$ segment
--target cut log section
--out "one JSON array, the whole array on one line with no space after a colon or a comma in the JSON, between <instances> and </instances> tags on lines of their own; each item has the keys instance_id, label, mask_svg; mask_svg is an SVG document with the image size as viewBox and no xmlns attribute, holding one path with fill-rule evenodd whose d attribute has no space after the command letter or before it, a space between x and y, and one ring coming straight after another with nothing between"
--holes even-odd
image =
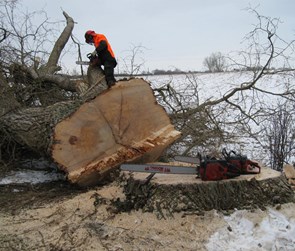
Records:
<instances>
[{"instance_id":1,"label":"cut log section","mask_svg":"<svg viewBox=\"0 0 295 251\"><path fill-rule=\"evenodd\" d=\"M219 181L203 181L199 178L193 175L157 174L149 181L147 173L129 172L124 172L122 176L124 181L124 192L126 197L124 201L116 202L116 206L122 210L141 209L146 212L152 212L157 213L160 218L171 216L174 212L201 213L205 211L214 209L226 212L231 210L240 209L265 208L266 206L281 203L294 202L294 193L287 181L285 175L266 167L263 167L260 174L254 175L244 175L231 179Z\"/></svg>"},{"instance_id":2,"label":"cut log section","mask_svg":"<svg viewBox=\"0 0 295 251\"><path fill-rule=\"evenodd\" d=\"M94 99L81 105L71 116L63 120L55 126L52 147L52 157L58 164L68 175L69 180L82 186L87 186L99 183L109 171L113 170L124 162L149 162L154 161L161 155L164 150L180 136L180 132L176 131L164 109L158 104L148 83L141 79L134 79L132 80L119 82L109 90L102 93Z\"/></svg>"}]
</instances>

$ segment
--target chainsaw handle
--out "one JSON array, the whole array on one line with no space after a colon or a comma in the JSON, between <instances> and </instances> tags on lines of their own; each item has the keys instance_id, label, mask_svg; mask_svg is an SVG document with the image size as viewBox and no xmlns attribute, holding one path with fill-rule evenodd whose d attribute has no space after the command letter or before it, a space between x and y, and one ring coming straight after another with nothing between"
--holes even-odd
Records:
<instances>
[{"instance_id":1,"label":"chainsaw handle","mask_svg":"<svg viewBox=\"0 0 295 251\"><path fill-rule=\"evenodd\" d=\"M222 150L222 154L226 160L227 159L230 157L230 152L229 154L225 148L223 148Z\"/></svg>"},{"instance_id":2,"label":"chainsaw handle","mask_svg":"<svg viewBox=\"0 0 295 251\"><path fill-rule=\"evenodd\" d=\"M225 148L223 148L222 152L222 156L223 155L225 159L229 159L231 155L231 152L233 155L240 156L242 155L236 153L236 152L232 150L228 152L227 152Z\"/></svg>"},{"instance_id":3,"label":"chainsaw handle","mask_svg":"<svg viewBox=\"0 0 295 251\"><path fill-rule=\"evenodd\" d=\"M88 59L91 60L92 60L92 57L93 59L92 53L88 53L87 56Z\"/></svg>"}]
</instances>

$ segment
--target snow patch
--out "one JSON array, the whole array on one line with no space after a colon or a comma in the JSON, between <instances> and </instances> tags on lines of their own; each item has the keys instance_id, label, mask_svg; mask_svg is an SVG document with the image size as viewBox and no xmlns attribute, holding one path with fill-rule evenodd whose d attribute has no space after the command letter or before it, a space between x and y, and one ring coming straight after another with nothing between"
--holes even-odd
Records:
<instances>
[{"instance_id":1,"label":"snow patch","mask_svg":"<svg viewBox=\"0 0 295 251\"><path fill-rule=\"evenodd\" d=\"M263 219L257 219L260 221L255 222L248 219L244 216L248 213L244 210L235 212L230 216L224 218L229 225L220 229L209 238L209 242L205 245L208 251L224 250L231 251L253 251L258 250L263 251L270 250L295 251L295 218L287 219L284 215L277 211L269 208L268 211Z\"/></svg>"},{"instance_id":2,"label":"snow patch","mask_svg":"<svg viewBox=\"0 0 295 251\"><path fill-rule=\"evenodd\" d=\"M59 180L63 180L66 178L62 174L54 172L39 171L29 170L23 170L25 171L12 172L8 174L4 177L0 179L0 185L16 184L20 184L27 183L34 184L50 182Z\"/></svg>"}]
</instances>

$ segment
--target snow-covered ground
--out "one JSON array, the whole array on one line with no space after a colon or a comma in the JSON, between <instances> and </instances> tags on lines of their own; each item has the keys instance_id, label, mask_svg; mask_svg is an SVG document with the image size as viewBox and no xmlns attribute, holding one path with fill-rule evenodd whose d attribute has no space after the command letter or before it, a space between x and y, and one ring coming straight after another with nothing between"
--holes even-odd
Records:
<instances>
[{"instance_id":1,"label":"snow-covered ground","mask_svg":"<svg viewBox=\"0 0 295 251\"><path fill-rule=\"evenodd\" d=\"M0 173L0 185L19 184L34 184L45 183L60 180L65 180L65 176L62 172L57 172L57 167L52 163L44 159L36 159L34 160L23 160L23 162L19 163L18 169L8 172L7 171L4 175Z\"/></svg>"},{"instance_id":2,"label":"snow-covered ground","mask_svg":"<svg viewBox=\"0 0 295 251\"><path fill-rule=\"evenodd\" d=\"M159 87L169 83L177 90L182 90L186 88L191 85L197 85L198 87L199 96L201 97L201 101L205 101L209 98L219 98L230 91L233 88L240 87L242 83L247 83L252 81L254 76L252 72L224 72L220 73L202 73L190 74L168 75L154 75L144 77L148 81L150 81L153 87ZM293 71L288 74L284 74L266 75L257 82L255 85L261 89L263 88L269 91L274 92L279 92L283 91L282 87L285 85L294 86L295 82L295 76ZM271 98L266 101L272 101L276 98L269 95L265 95ZM262 94L260 97L256 97L261 101Z\"/></svg>"},{"instance_id":3,"label":"snow-covered ground","mask_svg":"<svg viewBox=\"0 0 295 251\"><path fill-rule=\"evenodd\" d=\"M50 182L58 180L64 180L65 178L64 174L57 173L54 171L51 172L39 170L25 170L21 171L14 171L10 172L3 177L1 178L0 176L0 185L17 184L26 184L24 183L34 184Z\"/></svg>"},{"instance_id":4,"label":"snow-covered ground","mask_svg":"<svg viewBox=\"0 0 295 251\"><path fill-rule=\"evenodd\" d=\"M270 208L265 211L265 216L262 218L255 217L256 212L251 213L244 210L237 211L229 216L224 217L224 218L228 225L220 229L209 238L209 242L206 244L206 248L210 251L222 250L231 251L254 251L258 250L269 251L267 250L275 251L279 250L290 251L295 251L295 220L294 215L290 217L283 214L280 211Z\"/></svg>"}]
</instances>

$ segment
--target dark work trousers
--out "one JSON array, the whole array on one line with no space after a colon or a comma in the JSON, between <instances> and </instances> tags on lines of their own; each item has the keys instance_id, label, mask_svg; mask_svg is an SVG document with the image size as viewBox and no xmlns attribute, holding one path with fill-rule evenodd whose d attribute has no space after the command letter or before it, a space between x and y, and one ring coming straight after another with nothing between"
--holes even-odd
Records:
<instances>
[{"instance_id":1,"label":"dark work trousers","mask_svg":"<svg viewBox=\"0 0 295 251\"><path fill-rule=\"evenodd\" d=\"M116 80L114 76L114 69L116 65L114 62L110 62L106 61L104 64L104 71L106 80L108 87L110 87L115 84Z\"/></svg>"}]
</instances>

